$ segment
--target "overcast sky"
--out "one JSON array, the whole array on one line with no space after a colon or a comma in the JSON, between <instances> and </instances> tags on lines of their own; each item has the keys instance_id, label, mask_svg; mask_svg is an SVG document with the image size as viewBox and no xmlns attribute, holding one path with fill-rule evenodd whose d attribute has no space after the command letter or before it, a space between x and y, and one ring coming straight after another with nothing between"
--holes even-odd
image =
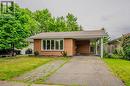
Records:
<instances>
[{"instance_id":1,"label":"overcast sky","mask_svg":"<svg viewBox=\"0 0 130 86\"><path fill-rule=\"evenodd\" d=\"M49 9L52 14L52 15L57 16L63 16L67 15L68 12L74 14L78 19L78 23L83 26L83 28L84 30L99 29L103 27L106 28L107 32L109 33L112 38L113 39L117 37L122 36L120 35L126 33L130 32L130 0L15 0L21 7L28 8L33 11L47 8L48 9Z\"/></svg>"}]
</instances>

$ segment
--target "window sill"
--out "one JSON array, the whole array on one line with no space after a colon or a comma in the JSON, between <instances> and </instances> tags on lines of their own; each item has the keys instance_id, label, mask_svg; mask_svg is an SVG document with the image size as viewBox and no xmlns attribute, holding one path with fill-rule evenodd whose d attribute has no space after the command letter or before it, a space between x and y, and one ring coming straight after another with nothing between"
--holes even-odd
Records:
<instances>
[{"instance_id":1,"label":"window sill","mask_svg":"<svg viewBox=\"0 0 130 86\"><path fill-rule=\"evenodd\" d=\"M63 50L41 50L44 52L61 52L65 50Z\"/></svg>"}]
</instances>

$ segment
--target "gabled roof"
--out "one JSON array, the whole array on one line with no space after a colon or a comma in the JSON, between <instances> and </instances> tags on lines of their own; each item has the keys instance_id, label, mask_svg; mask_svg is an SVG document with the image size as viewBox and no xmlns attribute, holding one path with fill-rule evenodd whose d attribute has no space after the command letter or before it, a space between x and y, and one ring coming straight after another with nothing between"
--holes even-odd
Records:
<instances>
[{"instance_id":1,"label":"gabled roof","mask_svg":"<svg viewBox=\"0 0 130 86\"><path fill-rule=\"evenodd\" d=\"M30 37L32 39L37 39L50 38L75 38L73 39L82 38L87 38L85 39L89 38L87 39L92 38L99 38L103 36L104 36L108 35L105 33L105 30L89 30L87 31L80 31L66 32L46 32L40 33Z\"/></svg>"}]
</instances>

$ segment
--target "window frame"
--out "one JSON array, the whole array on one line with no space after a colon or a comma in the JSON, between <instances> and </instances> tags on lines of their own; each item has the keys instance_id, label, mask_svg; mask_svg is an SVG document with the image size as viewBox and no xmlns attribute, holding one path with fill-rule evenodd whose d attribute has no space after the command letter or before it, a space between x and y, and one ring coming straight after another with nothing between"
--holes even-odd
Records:
<instances>
[{"instance_id":1,"label":"window frame","mask_svg":"<svg viewBox=\"0 0 130 86\"><path fill-rule=\"evenodd\" d=\"M64 51L64 43L64 39L43 39L41 41L41 49L42 51ZM50 49L47 49L47 40L49 40L50 42ZM54 49L51 49L52 45L51 46L51 40L54 40ZM63 49L60 48L60 40L62 40L63 42ZM56 48L56 40L58 40L59 48L58 50ZM45 43L46 47L45 50L43 46L43 41L45 40L46 45Z\"/></svg>"}]
</instances>

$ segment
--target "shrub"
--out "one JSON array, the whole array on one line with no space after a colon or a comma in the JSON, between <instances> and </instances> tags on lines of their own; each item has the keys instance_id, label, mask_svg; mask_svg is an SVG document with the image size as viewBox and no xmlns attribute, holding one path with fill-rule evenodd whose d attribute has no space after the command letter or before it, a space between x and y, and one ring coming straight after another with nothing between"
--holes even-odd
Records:
<instances>
[{"instance_id":1,"label":"shrub","mask_svg":"<svg viewBox=\"0 0 130 86\"><path fill-rule=\"evenodd\" d=\"M108 53L104 51L103 56L104 57L108 57Z\"/></svg>"},{"instance_id":2,"label":"shrub","mask_svg":"<svg viewBox=\"0 0 130 86\"><path fill-rule=\"evenodd\" d=\"M113 54L118 54L118 50L116 48L113 52Z\"/></svg>"},{"instance_id":3,"label":"shrub","mask_svg":"<svg viewBox=\"0 0 130 86\"><path fill-rule=\"evenodd\" d=\"M121 56L124 56L124 52L123 48L119 48L118 50L117 48L117 54Z\"/></svg>"},{"instance_id":4,"label":"shrub","mask_svg":"<svg viewBox=\"0 0 130 86\"><path fill-rule=\"evenodd\" d=\"M38 56L39 54L38 50L37 52L36 50L34 53L35 56Z\"/></svg>"},{"instance_id":5,"label":"shrub","mask_svg":"<svg viewBox=\"0 0 130 86\"><path fill-rule=\"evenodd\" d=\"M112 58L112 54L108 54L108 58Z\"/></svg>"},{"instance_id":6,"label":"shrub","mask_svg":"<svg viewBox=\"0 0 130 86\"><path fill-rule=\"evenodd\" d=\"M125 56L124 54L124 59L126 59L130 60L130 46L127 46L124 50Z\"/></svg>"},{"instance_id":7,"label":"shrub","mask_svg":"<svg viewBox=\"0 0 130 86\"><path fill-rule=\"evenodd\" d=\"M63 51L61 52L62 56L67 57L67 52L65 51Z\"/></svg>"},{"instance_id":8,"label":"shrub","mask_svg":"<svg viewBox=\"0 0 130 86\"><path fill-rule=\"evenodd\" d=\"M120 59L124 57L117 54L112 54L112 56L111 57L115 59Z\"/></svg>"},{"instance_id":9,"label":"shrub","mask_svg":"<svg viewBox=\"0 0 130 86\"><path fill-rule=\"evenodd\" d=\"M104 56L105 58L109 58L120 59L124 57L118 54L113 54L105 53Z\"/></svg>"},{"instance_id":10,"label":"shrub","mask_svg":"<svg viewBox=\"0 0 130 86\"><path fill-rule=\"evenodd\" d=\"M104 52L103 57L108 58L112 58L112 55L108 53L105 51Z\"/></svg>"},{"instance_id":11,"label":"shrub","mask_svg":"<svg viewBox=\"0 0 130 86\"><path fill-rule=\"evenodd\" d=\"M105 53L104 57L107 58L112 58L112 54L106 53Z\"/></svg>"}]
</instances>

